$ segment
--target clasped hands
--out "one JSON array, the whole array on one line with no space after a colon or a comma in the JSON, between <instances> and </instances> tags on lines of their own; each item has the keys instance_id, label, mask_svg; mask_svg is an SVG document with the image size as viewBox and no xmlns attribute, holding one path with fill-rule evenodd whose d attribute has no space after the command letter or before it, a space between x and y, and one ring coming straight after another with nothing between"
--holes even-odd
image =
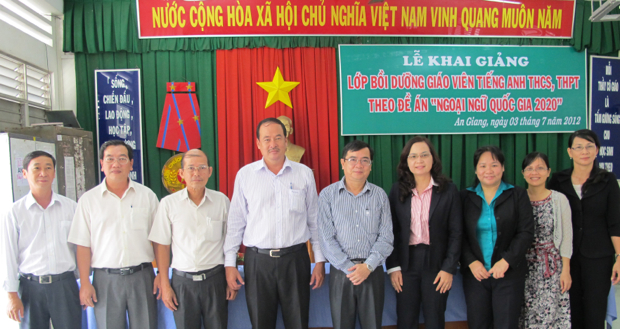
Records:
<instances>
[{"instance_id":1,"label":"clasped hands","mask_svg":"<svg viewBox=\"0 0 620 329\"><path fill-rule=\"evenodd\" d=\"M475 278L479 281L481 281L490 277L497 279L503 278L505 274L509 267L509 264L503 258L495 263L492 268L488 272L481 262L477 260L471 263L469 266L470 269Z\"/></svg>"}]
</instances>

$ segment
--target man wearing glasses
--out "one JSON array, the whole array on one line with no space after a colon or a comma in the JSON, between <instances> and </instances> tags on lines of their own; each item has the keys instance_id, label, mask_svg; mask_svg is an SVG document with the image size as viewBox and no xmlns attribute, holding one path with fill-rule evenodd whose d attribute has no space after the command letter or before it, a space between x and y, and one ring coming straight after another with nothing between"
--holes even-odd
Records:
<instances>
[{"instance_id":1,"label":"man wearing glasses","mask_svg":"<svg viewBox=\"0 0 620 329\"><path fill-rule=\"evenodd\" d=\"M89 306L93 307L98 328L125 328L128 314L131 328L157 328L157 308L156 299L153 293L155 276L151 263L154 259L154 249L148 238L158 204L157 196L148 188L128 178L133 166L133 150L121 140L111 140L102 145L99 153L101 169L106 176L102 183L84 194L79 200L76 212L69 235L69 242L77 244L77 264L81 280L80 301L84 309ZM92 285L89 281L91 267L94 269Z\"/></svg>"},{"instance_id":2,"label":"man wearing glasses","mask_svg":"<svg viewBox=\"0 0 620 329\"><path fill-rule=\"evenodd\" d=\"M238 292L228 288L225 275L223 247L230 201L223 193L207 189L206 185L212 173L206 154L197 149L191 149L183 155L179 175L185 180L186 188L166 197L161 200L149 238L154 244L157 250L156 255L159 272L157 279L160 283L160 292L157 298L162 298L166 307L172 310L177 328L200 329L202 321L205 328L220 329L227 329L228 313L227 300L233 300ZM171 281L168 274L169 265L174 269ZM172 247L173 257L170 265L170 251Z\"/></svg>"},{"instance_id":3,"label":"man wearing glasses","mask_svg":"<svg viewBox=\"0 0 620 329\"><path fill-rule=\"evenodd\" d=\"M317 192L313 173L307 166L290 161L285 155L287 146L286 131L283 123L274 118L267 118L258 123L256 143L264 159L245 165L237 173L228 221L228 230L224 247L227 282L231 289L238 290L244 282L236 267L237 252L242 242L246 246L245 267L246 300L253 329L272 329L276 327L278 304L281 304L284 326L288 329L308 329L309 313L310 284L316 289L322 285L324 277L324 258L319 246L317 228ZM312 272L306 242L311 240L317 264Z\"/></svg>"},{"instance_id":4,"label":"man wearing glasses","mask_svg":"<svg viewBox=\"0 0 620 329\"><path fill-rule=\"evenodd\" d=\"M354 329L357 316L363 329L381 328L384 299L384 273L382 265L393 249L393 236L391 214L388 198L383 189L367 181L372 165L373 151L367 143L355 139L343 148L341 163L344 174L343 179L323 189L319 197L319 238L322 251L331 265L330 287L330 304L334 329Z\"/></svg>"}]
</instances>

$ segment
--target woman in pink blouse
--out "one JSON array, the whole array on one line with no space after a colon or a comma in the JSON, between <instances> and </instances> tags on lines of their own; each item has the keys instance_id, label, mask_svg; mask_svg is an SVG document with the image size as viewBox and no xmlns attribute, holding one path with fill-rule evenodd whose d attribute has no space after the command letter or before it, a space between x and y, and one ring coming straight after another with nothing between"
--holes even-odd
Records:
<instances>
[{"instance_id":1,"label":"woman in pink blouse","mask_svg":"<svg viewBox=\"0 0 620 329\"><path fill-rule=\"evenodd\" d=\"M394 251L387 259L386 263L392 284L397 293L397 329L418 328L420 308L422 304L426 329L444 328L447 297L452 284L453 276L456 272L461 249L462 224L459 192L449 178L442 174L442 166L439 157L432 144L427 138L416 136L407 142L401 153L400 161L397 167L398 181L393 185L389 197L391 207L394 235Z\"/></svg>"}]
</instances>

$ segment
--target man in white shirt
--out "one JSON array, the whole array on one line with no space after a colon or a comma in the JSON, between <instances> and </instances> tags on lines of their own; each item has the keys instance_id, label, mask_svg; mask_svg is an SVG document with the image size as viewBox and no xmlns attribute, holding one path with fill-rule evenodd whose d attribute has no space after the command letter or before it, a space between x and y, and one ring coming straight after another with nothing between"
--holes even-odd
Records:
<instances>
[{"instance_id":1,"label":"man in white shirt","mask_svg":"<svg viewBox=\"0 0 620 329\"><path fill-rule=\"evenodd\" d=\"M186 183L186 188L162 199L157 212L149 238L155 245L159 273L157 279L160 283L160 295L166 307L173 311L176 327L180 329L201 329L201 321L207 329L226 329L228 318L227 300L234 300L238 291L228 289L225 276L223 247L230 201L223 193L207 189L206 185L212 173L206 154L195 148L185 153L182 158L179 173ZM172 280L168 275L169 265L173 268ZM170 254L171 246L173 257L172 264L170 265Z\"/></svg>"},{"instance_id":2,"label":"man in white shirt","mask_svg":"<svg viewBox=\"0 0 620 329\"><path fill-rule=\"evenodd\" d=\"M284 324L287 329L308 329L310 285L317 289L323 284L325 259L319 246L317 227L317 190L312 170L305 166L288 160L285 155L287 144L285 125L275 118L267 118L258 123L256 143L264 158L240 169L236 177L228 221L228 230L224 247L227 283L230 289L238 290L244 282L236 267L237 253L242 242L246 246L245 259L246 299L253 329L275 329L278 305L282 308ZM309 238L312 243L316 264L312 274L306 242Z\"/></svg>"},{"instance_id":3,"label":"man in white shirt","mask_svg":"<svg viewBox=\"0 0 620 329\"><path fill-rule=\"evenodd\" d=\"M98 329L116 329L125 327L128 314L131 328L157 328L157 308L156 299L153 293L155 276L151 263L154 259L154 250L148 238L158 204L157 196L148 188L129 179L129 174L133 166L133 150L121 140L113 140L102 144L100 152L100 161L102 170L106 176L102 183L84 194L80 199L69 235L69 241L77 245L77 265L81 276L80 301L84 308L93 306ZM94 271L92 284L88 281L91 266Z\"/></svg>"},{"instance_id":4,"label":"man in white shirt","mask_svg":"<svg viewBox=\"0 0 620 329\"><path fill-rule=\"evenodd\" d=\"M10 318L19 322L21 328L49 328L50 319L55 328L81 328L81 312L78 289L74 272L76 268L75 253L75 246L67 242L68 233L76 208L74 201L52 191L52 184L55 177L55 159L49 153L42 151L35 151L25 155L22 172L27 179L31 191L12 205L3 223L2 228L6 265L3 271L4 288L8 293L9 300L7 313Z\"/></svg>"}]
</instances>

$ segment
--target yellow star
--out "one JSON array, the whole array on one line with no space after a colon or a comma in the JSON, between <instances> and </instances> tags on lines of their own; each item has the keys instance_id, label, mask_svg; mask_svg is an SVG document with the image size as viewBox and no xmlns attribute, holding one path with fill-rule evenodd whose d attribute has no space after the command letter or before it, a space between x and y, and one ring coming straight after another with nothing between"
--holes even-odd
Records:
<instances>
[{"instance_id":1,"label":"yellow star","mask_svg":"<svg viewBox=\"0 0 620 329\"><path fill-rule=\"evenodd\" d=\"M188 83L187 88L188 91L192 91L192 88L191 83Z\"/></svg>"},{"instance_id":2,"label":"yellow star","mask_svg":"<svg viewBox=\"0 0 620 329\"><path fill-rule=\"evenodd\" d=\"M192 118L196 121L200 120L199 119L199 116L195 116Z\"/></svg>"},{"instance_id":3,"label":"yellow star","mask_svg":"<svg viewBox=\"0 0 620 329\"><path fill-rule=\"evenodd\" d=\"M179 120L178 123L180 125L184 124L183 123L183 120Z\"/></svg>"},{"instance_id":4,"label":"yellow star","mask_svg":"<svg viewBox=\"0 0 620 329\"><path fill-rule=\"evenodd\" d=\"M278 101L280 101L285 104L292 108L292 105L288 93L299 84L299 82L289 81L284 81L283 77L278 66L274 76L273 81L269 82L256 82L259 86L269 93L266 103L265 108L266 108Z\"/></svg>"},{"instance_id":5,"label":"yellow star","mask_svg":"<svg viewBox=\"0 0 620 329\"><path fill-rule=\"evenodd\" d=\"M171 83L170 88L171 91L175 91L175 87L176 88L174 84L175 83Z\"/></svg>"}]
</instances>

